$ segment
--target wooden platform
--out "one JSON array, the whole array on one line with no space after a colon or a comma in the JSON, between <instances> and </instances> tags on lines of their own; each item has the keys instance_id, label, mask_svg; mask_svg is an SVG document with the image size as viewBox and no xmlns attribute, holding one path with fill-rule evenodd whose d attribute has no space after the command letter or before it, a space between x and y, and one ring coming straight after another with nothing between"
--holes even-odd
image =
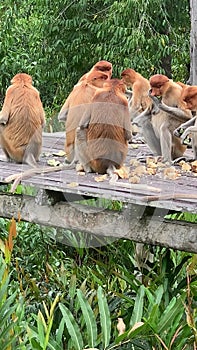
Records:
<instances>
[{"instance_id":1,"label":"wooden platform","mask_svg":"<svg viewBox=\"0 0 197 350\"><path fill-rule=\"evenodd\" d=\"M111 185L108 178L100 182L95 181L97 174L80 174L73 170L68 170L34 176L29 179L23 180L22 184L34 187L39 190L37 197L12 195L2 193L0 199L0 215L6 217L16 216L19 210L23 219L50 226L62 227L76 231L82 231L97 235L132 239L136 241L163 245L179 249L197 252L197 225L177 222L169 222L164 219L164 215L173 211L197 213L197 198L173 198L175 194L183 194L183 196L197 194L197 173L181 171L180 165L176 170L181 174L174 180L164 177L164 169L157 169L156 174L152 175L143 174L140 178L140 184L145 185L143 189L135 188L135 185L130 183L128 179L121 179L115 184ZM64 144L65 136L63 131L62 133L44 134L43 139L43 152L40 162L40 166L46 166L49 159L56 159L63 163L65 158L56 155L60 150L64 150ZM119 211L110 211L102 207L91 208L78 202L88 198L86 197L103 198L111 200L117 200L123 203L123 209ZM29 166L0 161L0 181L4 184L4 179L9 175L29 169ZM149 153L147 146L142 144L137 147L130 145L126 163L131 170L136 169L130 165L131 160L136 158L139 152ZM159 199L150 202L148 196L157 196L161 197L167 194L169 199ZM193 151L189 149L186 154L191 155ZM44 194L41 199L40 193Z\"/></svg>"}]
</instances>

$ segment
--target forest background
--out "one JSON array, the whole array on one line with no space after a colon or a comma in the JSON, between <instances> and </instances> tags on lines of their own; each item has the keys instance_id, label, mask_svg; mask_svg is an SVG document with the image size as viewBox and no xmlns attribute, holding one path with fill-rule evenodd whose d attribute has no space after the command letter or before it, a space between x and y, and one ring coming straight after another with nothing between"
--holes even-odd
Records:
<instances>
[{"instance_id":1,"label":"forest background","mask_svg":"<svg viewBox=\"0 0 197 350\"><path fill-rule=\"evenodd\" d=\"M121 240L103 246L87 248L83 245L83 236L80 232L76 235L69 231L57 232L67 236L68 245L55 241L56 228L43 228L37 225L0 219L0 346L1 350L39 350L43 349L64 350L81 350L85 348L109 349L180 350L197 348L197 281L196 277L197 255L156 246L138 245L131 241ZM46 113L49 130L60 130L56 116L76 81L99 60L104 59L113 63L113 77L119 77L123 69L132 68L147 78L156 73L163 73L175 80L187 82L190 77L190 3L186 0L123 0L119 1L81 0L15 0L5 0L0 2L0 100L2 103L11 79L17 72L25 72L32 75L35 86L40 92ZM105 206L115 210L121 209L121 202L106 202ZM187 218L197 223L196 214Z\"/></svg>"}]
</instances>

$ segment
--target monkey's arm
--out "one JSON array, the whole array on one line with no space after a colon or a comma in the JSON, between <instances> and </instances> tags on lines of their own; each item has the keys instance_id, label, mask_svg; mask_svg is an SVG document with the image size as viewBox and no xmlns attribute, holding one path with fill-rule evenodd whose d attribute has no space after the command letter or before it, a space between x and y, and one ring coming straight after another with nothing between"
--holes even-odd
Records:
<instances>
[{"instance_id":1,"label":"monkey's arm","mask_svg":"<svg viewBox=\"0 0 197 350\"><path fill-rule=\"evenodd\" d=\"M132 124L136 124L140 129L145 141L154 155L156 155L160 156L161 154L161 148L159 139L156 137L151 120L152 116L150 108L151 107L147 107L145 111L143 111L140 115L135 118Z\"/></svg>"},{"instance_id":2,"label":"monkey's arm","mask_svg":"<svg viewBox=\"0 0 197 350\"><path fill-rule=\"evenodd\" d=\"M69 95L61 109L58 115L58 120L59 122L63 122L67 120L67 117L69 109L70 95Z\"/></svg>"},{"instance_id":3,"label":"monkey's arm","mask_svg":"<svg viewBox=\"0 0 197 350\"><path fill-rule=\"evenodd\" d=\"M160 128L160 138L161 152L163 159L164 162L168 162L170 163L172 162L172 158L171 154L172 150L172 136L170 130L169 131L169 126L168 121L164 121Z\"/></svg>"},{"instance_id":4,"label":"monkey's arm","mask_svg":"<svg viewBox=\"0 0 197 350\"><path fill-rule=\"evenodd\" d=\"M13 86L10 86L7 90L6 94L2 108L1 112L0 113L0 124L7 124L7 123L9 119L10 111L13 98Z\"/></svg>"},{"instance_id":5,"label":"monkey's arm","mask_svg":"<svg viewBox=\"0 0 197 350\"><path fill-rule=\"evenodd\" d=\"M68 110L70 109L61 109L61 110L58 115L58 120L59 122L63 122L67 120Z\"/></svg>"},{"instance_id":6,"label":"monkey's arm","mask_svg":"<svg viewBox=\"0 0 197 350\"><path fill-rule=\"evenodd\" d=\"M133 125L137 125L138 127L142 128L147 121L147 120L151 120L151 112L149 107L147 107L143 112L136 117L134 119L132 123Z\"/></svg>"},{"instance_id":7,"label":"monkey's arm","mask_svg":"<svg viewBox=\"0 0 197 350\"><path fill-rule=\"evenodd\" d=\"M181 130L184 130L191 126L193 126L195 123L197 118L196 116L186 122L180 125L178 128L174 130L173 134L178 137L180 137L182 133L181 134Z\"/></svg>"},{"instance_id":8,"label":"monkey's arm","mask_svg":"<svg viewBox=\"0 0 197 350\"><path fill-rule=\"evenodd\" d=\"M159 103L158 107L163 111L164 111L172 115L173 115L173 117L177 119L181 122L192 119L191 118L191 112L187 110L182 109L178 107L172 107L168 106L162 102L163 103Z\"/></svg>"},{"instance_id":9,"label":"monkey's arm","mask_svg":"<svg viewBox=\"0 0 197 350\"><path fill-rule=\"evenodd\" d=\"M148 95L151 99L152 101L151 114L154 115L158 114L160 112L160 108L159 107L160 103L159 99L155 96L152 96L151 93L151 88L148 93Z\"/></svg>"}]
</instances>

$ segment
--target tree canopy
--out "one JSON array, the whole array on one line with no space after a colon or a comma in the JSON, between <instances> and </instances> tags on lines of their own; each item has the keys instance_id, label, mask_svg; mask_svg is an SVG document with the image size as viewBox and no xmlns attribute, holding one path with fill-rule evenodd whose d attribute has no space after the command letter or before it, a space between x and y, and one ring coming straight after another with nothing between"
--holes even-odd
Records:
<instances>
[{"instance_id":1,"label":"tree canopy","mask_svg":"<svg viewBox=\"0 0 197 350\"><path fill-rule=\"evenodd\" d=\"M12 76L21 71L31 74L35 84L41 92L41 96L45 106L54 106L62 103L80 76L91 68L98 60L105 59L111 61L114 68L113 75L119 77L122 70L126 68L132 68L147 77L156 73L163 73L174 79L185 81L189 78L189 70L190 20L189 5L187 0L123 0L119 1L105 0L31 0L21 1L4 0L0 5L1 18L0 23L0 51L1 69L0 79L1 95L3 96Z\"/></svg>"}]
</instances>

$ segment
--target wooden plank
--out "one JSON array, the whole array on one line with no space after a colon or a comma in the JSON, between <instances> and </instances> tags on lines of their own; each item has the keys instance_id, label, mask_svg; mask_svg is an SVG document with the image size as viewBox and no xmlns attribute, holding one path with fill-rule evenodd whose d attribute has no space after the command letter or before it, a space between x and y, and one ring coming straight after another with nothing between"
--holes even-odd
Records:
<instances>
[{"instance_id":1,"label":"wooden plank","mask_svg":"<svg viewBox=\"0 0 197 350\"><path fill-rule=\"evenodd\" d=\"M114 240L119 238L130 239L137 242L153 244L154 245L160 245L176 249L197 253L197 225L188 224L177 222L170 222L157 218L161 216L161 212L153 212L152 216L143 215L147 206L131 205L121 211L111 211L100 208L93 208L74 203L58 203L53 206L49 205L45 205L41 206L36 203L34 197L15 195L1 194L0 199L0 217L13 217L18 218L18 212L20 212L22 220L42 224L40 225L59 227L75 231L80 231L98 237L103 236ZM66 232L64 232L65 237L61 238L62 242L67 242Z\"/></svg>"},{"instance_id":2,"label":"wooden plank","mask_svg":"<svg viewBox=\"0 0 197 350\"><path fill-rule=\"evenodd\" d=\"M37 175L29 179L22 181L22 184L39 188L63 192L65 197L69 197L71 193L77 194L83 198L85 196L91 196L97 198L103 198L121 201L125 203L138 204L144 205L145 202L148 206L163 208L166 208L170 210L185 211L196 213L196 208L197 200L194 198L185 198L162 200L159 199L153 202L147 202L143 196L154 195L158 193L149 191L145 189L143 191L129 187L128 180L121 179L114 185L110 184L108 179L103 182L96 182L95 179L96 174L87 174L84 176L79 175L75 170L67 170L59 172L41 175ZM197 180L195 174L188 173L175 180L170 180L164 179L162 174L152 175L143 175L141 178L141 183L149 186L156 187L161 189L160 195L179 193L187 194L191 196L196 193L197 195ZM43 140L43 153L50 153L52 154L47 157L42 156L39 164L41 167L46 165L47 160L52 157L58 159L63 163L63 157L53 157L52 152L57 152L64 149L65 136L64 132L54 134L44 133ZM12 163L0 162L0 181L4 182L5 177L12 174L24 171L30 166ZM139 145L139 149L134 149L130 148L127 158L126 164L128 165L131 158L135 159L140 150L143 153L148 153L147 145ZM77 187L70 187L73 182L77 183ZM191 155L191 149L186 152ZM123 187L127 183L128 188Z\"/></svg>"}]
</instances>

